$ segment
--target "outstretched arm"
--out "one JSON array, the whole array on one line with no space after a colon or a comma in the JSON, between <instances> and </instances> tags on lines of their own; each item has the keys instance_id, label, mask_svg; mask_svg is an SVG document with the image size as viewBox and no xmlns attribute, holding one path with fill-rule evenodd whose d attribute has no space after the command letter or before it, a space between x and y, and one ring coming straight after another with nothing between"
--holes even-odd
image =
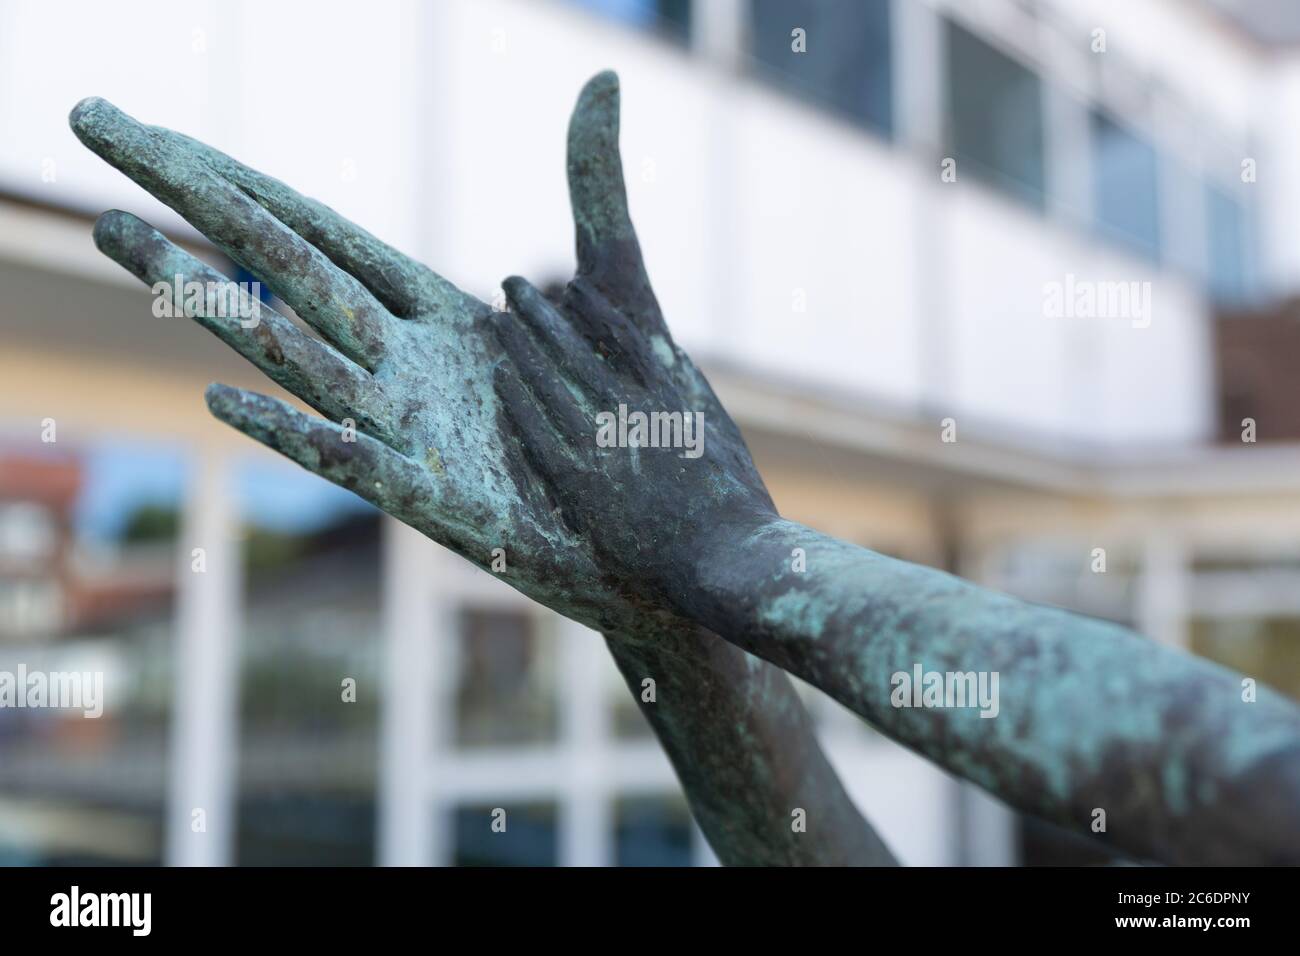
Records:
<instances>
[{"instance_id":1,"label":"outstretched arm","mask_svg":"<svg viewBox=\"0 0 1300 956\"><path fill-rule=\"evenodd\" d=\"M641 706L682 782L694 815L722 863L750 865L894 865L893 855L854 806L818 744L811 719L785 672L745 653L703 629L684 628L654 635L607 635L607 644L633 695L640 701L643 678L655 675L658 702ZM795 811L801 811L802 827L794 827Z\"/></svg>"},{"instance_id":2,"label":"outstretched arm","mask_svg":"<svg viewBox=\"0 0 1300 956\"><path fill-rule=\"evenodd\" d=\"M529 326L526 334L513 329L502 336L515 363L497 373L497 389L506 407L502 425L532 450L530 465L557 505L565 525L592 542L600 561L646 605L666 607L824 690L893 737L1020 808L1088 833L1099 809L1106 814L1108 842L1137 856L1187 863L1300 862L1300 709L1265 688L1249 703L1242 699L1241 675L1153 643L1123 628L993 593L937 571L887 558L780 518L754 477L748 455L729 421L710 420L710 407L674 385L688 358L673 346L658 347L585 277L578 277L561 307L553 307L520 279L506 287ZM645 439L610 444L608 430L614 408L619 416L704 412L704 440L699 458ZM947 683L972 677L995 696L983 707L961 707L931 706L923 685L934 673Z\"/></svg>"},{"instance_id":3,"label":"outstretched arm","mask_svg":"<svg viewBox=\"0 0 1300 956\"><path fill-rule=\"evenodd\" d=\"M624 675L655 678L660 690L649 718L675 765L705 835L723 863L893 863L888 851L852 805L819 749L803 707L785 676L668 612L635 606L606 578L584 541L563 527L544 498L518 481L525 450L498 430L493 370L507 364L488 322L489 307L315 201L203 144L167 130L143 126L102 100L87 100L72 111L72 129L87 146L178 212L291 306L320 336L314 337L262 304L257 323L186 309L189 315L326 418L311 417L276 399L215 384L208 391L208 404L216 416L306 468L352 491L484 568L498 546L509 551L509 583L540 602L603 632ZM114 210L101 216L94 233L99 249L147 284L230 282L134 216ZM575 125L600 130L599 99L588 90L575 113ZM599 214L600 194L577 191L573 200L580 219ZM809 809L807 833L791 833L790 810ZM575 140L579 163L591 138Z\"/></svg>"},{"instance_id":4,"label":"outstretched arm","mask_svg":"<svg viewBox=\"0 0 1300 956\"><path fill-rule=\"evenodd\" d=\"M1243 701L1242 675L1144 639L1119 626L999 595L938 571L891 559L775 517L744 527L730 527L699 549L694 586L680 607L733 642L797 674L851 707L883 732L1020 808L1088 833L1098 809L1105 811L1107 841L1137 856L1179 863L1300 863L1300 711L1280 694L1263 688L1252 702ZM933 675L974 675L961 686L968 706L930 706L926 682L948 689ZM806 572L792 572L790 554L797 547L806 555Z\"/></svg>"},{"instance_id":5,"label":"outstretched arm","mask_svg":"<svg viewBox=\"0 0 1300 956\"><path fill-rule=\"evenodd\" d=\"M1122 628L990 592L939 572L887 558L779 518L734 424L687 355L673 343L648 281L626 208L621 170L612 145L602 161L569 170L605 197L598 214L579 224L579 272L557 304L518 277L504 283L515 313L493 320L511 363L496 370L501 429L527 450L523 481L544 486L566 528L590 544L600 564L643 606L667 608L826 691L886 733L1018 807L1087 833L1104 810L1108 842L1137 856L1187 863L1300 862L1300 709L1271 690L1243 702L1240 675L1150 642ZM963 695L990 694L987 706L955 706L958 681ZM927 686L934 674L942 687L937 707Z\"/></svg>"}]
</instances>

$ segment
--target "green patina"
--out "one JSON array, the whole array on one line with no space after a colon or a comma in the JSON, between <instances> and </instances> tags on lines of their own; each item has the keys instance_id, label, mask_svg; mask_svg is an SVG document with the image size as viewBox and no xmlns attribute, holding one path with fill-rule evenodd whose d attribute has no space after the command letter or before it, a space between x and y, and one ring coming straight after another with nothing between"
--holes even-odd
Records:
<instances>
[{"instance_id":1,"label":"green patina","mask_svg":"<svg viewBox=\"0 0 1300 956\"><path fill-rule=\"evenodd\" d=\"M193 318L326 418L308 417L283 401L224 386L209 387L213 414L298 463L357 494L484 568L498 546L511 552L507 582L538 602L602 632L634 695L647 675L657 679L660 702L644 709L684 784L691 806L720 858L731 863L888 863L892 855L854 807L824 757L783 668L824 690L891 737L1020 808L1088 834L1094 807L1108 810L1107 843L1140 858L1211 863L1300 862L1300 710L1266 688L1252 704L1241 701L1239 675L1152 643L1118 626L1023 602L828 537L779 517L735 426L689 358L673 344L649 284L627 209L618 145L618 83L604 72L583 88L568 132L568 175L576 229L578 274L555 304L517 278L504 283L513 312L500 314L326 207L202 144L168 130L141 125L102 100L85 100L71 113L72 128L87 146L177 211L285 301L320 335L316 339L268 308L253 330L223 316ZM624 402L633 407L701 410L706 424L705 455L688 466L671 452L594 448L591 413ZM174 279L225 280L139 219L114 210L95 225L98 248L148 284ZM987 720L970 708L894 707L892 675L920 671L1000 674L998 716ZM808 810L809 833L791 834L792 807ZM807 572L791 570L793 548L807 552ZM344 419L357 422L356 441L345 440Z\"/></svg>"},{"instance_id":2,"label":"green patina","mask_svg":"<svg viewBox=\"0 0 1300 956\"><path fill-rule=\"evenodd\" d=\"M648 716L681 779L698 822L721 860L734 864L892 864L893 856L853 806L816 743L811 724L785 674L671 613L630 602L602 571L586 540L568 528L527 471L526 456L504 420L494 379L503 363L487 306L319 203L193 139L165 129L141 125L102 99L78 103L69 120L85 145L174 209L265 284L321 335L314 339L268 307L254 330L217 317L192 316L278 383L327 417L312 418L277 399L215 384L206 393L212 413L274 450L361 496L484 568L495 546L511 551L507 582L535 599L606 634L608 646L635 695L644 676L654 676L663 691ZM580 259L598 256L605 243L635 241L627 216L618 151L618 83L612 72L594 77L580 97L569 132L569 172ZM228 281L132 215L114 210L101 217L94 232L98 248L149 285L181 275L204 281ZM796 839L788 824L790 806L819 807L820 826ZM784 768L795 753L804 772L792 778ZM344 419L357 422L355 441L344 440Z\"/></svg>"}]
</instances>

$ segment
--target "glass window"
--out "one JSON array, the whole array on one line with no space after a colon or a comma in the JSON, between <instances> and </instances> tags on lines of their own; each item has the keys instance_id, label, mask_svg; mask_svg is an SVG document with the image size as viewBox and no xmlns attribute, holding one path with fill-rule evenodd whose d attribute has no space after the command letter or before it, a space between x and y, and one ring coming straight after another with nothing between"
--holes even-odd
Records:
<instances>
[{"instance_id":1,"label":"glass window","mask_svg":"<svg viewBox=\"0 0 1300 956\"><path fill-rule=\"evenodd\" d=\"M162 860L166 759L174 681L173 630L178 539L175 520L188 476L184 450L164 442L123 437L58 453L0 441L0 671L69 675L75 683L70 706L0 709L0 863L35 865L156 865Z\"/></svg>"},{"instance_id":2,"label":"glass window","mask_svg":"<svg viewBox=\"0 0 1300 956\"><path fill-rule=\"evenodd\" d=\"M1230 304L1240 303L1247 297L1248 287L1246 272L1247 256L1245 246L1247 239L1246 216L1242 203L1229 192L1212 185L1207 187L1207 263L1210 292L1216 300Z\"/></svg>"},{"instance_id":3,"label":"glass window","mask_svg":"<svg viewBox=\"0 0 1300 956\"><path fill-rule=\"evenodd\" d=\"M762 70L795 93L882 132L892 132L892 62L890 0L752 0L752 51ZM795 52L794 30L803 30L803 52Z\"/></svg>"},{"instance_id":4,"label":"glass window","mask_svg":"<svg viewBox=\"0 0 1300 956\"><path fill-rule=\"evenodd\" d=\"M947 136L950 150L958 161L958 174L967 169L1021 198L1041 207L1044 199L1044 126L1041 79L1029 69L950 21L946 23L947 70Z\"/></svg>"},{"instance_id":5,"label":"glass window","mask_svg":"<svg viewBox=\"0 0 1300 956\"><path fill-rule=\"evenodd\" d=\"M1094 212L1098 226L1104 234L1151 258L1158 258L1160 243L1156 153L1149 144L1103 114L1093 112L1092 118L1094 189Z\"/></svg>"},{"instance_id":6,"label":"glass window","mask_svg":"<svg viewBox=\"0 0 1300 956\"><path fill-rule=\"evenodd\" d=\"M616 864L620 866L690 866L692 862L691 833L691 819L685 801L679 797L654 796L619 799L615 807L615 846Z\"/></svg>"},{"instance_id":7,"label":"glass window","mask_svg":"<svg viewBox=\"0 0 1300 956\"><path fill-rule=\"evenodd\" d=\"M558 862L558 839L555 804L547 802L494 807L490 805L458 807L454 813L455 841L454 861L456 866L555 866Z\"/></svg>"},{"instance_id":8,"label":"glass window","mask_svg":"<svg viewBox=\"0 0 1300 956\"><path fill-rule=\"evenodd\" d=\"M691 0L569 0L577 5L632 26L684 42L690 37Z\"/></svg>"},{"instance_id":9,"label":"glass window","mask_svg":"<svg viewBox=\"0 0 1300 956\"><path fill-rule=\"evenodd\" d=\"M374 798L381 688L380 601L380 523L377 511L319 478L289 464L260 457L244 460L237 471L243 534L244 632L240 648L239 797L235 854L240 865L368 865L374 862Z\"/></svg>"},{"instance_id":10,"label":"glass window","mask_svg":"<svg viewBox=\"0 0 1300 956\"><path fill-rule=\"evenodd\" d=\"M1195 653L1228 667L1295 698L1300 700L1300 619L1284 617L1267 618L1205 619L1192 621L1190 649Z\"/></svg>"},{"instance_id":11,"label":"glass window","mask_svg":"<svg viewBox=\"0 0 1300 956\"><path fill-rule=\"evenodd\" d=\"M1300 556L1286 551L1271 554L1266 557L1262 557L1255 553L1242 553L1225 549L1208 552L1197 552L1191 563L1191 570L1197 574L1207 573L1212 574L1226 572L1247 572L1259 574L1273 574L1300 571Z\"/></svg>"},{"instance_id":12,"label":"glass window","mask_svg":"<svg viewBox=\"0 0 1300 956\"><path fill-rule=\"evenodd\" d=\"M236 857L239 866L374 866L376 810L372 794L299 783L293 788L282 788L269 792L241 790L237 809L238 827Z\"/></svg>"},{"instance_id":13,"label":"glass window","mask_svg":"<svg viewBox=\"0 0 1300 956\"><path fill-rule=\"evenodd\" d=\"M460 671L456 694L456 742L462 746L525 744L553 740L557 734L558 710L555 694L555 643L551 634L539 630L532 615L510 611L469 610L462 617L460 649Z\"/></svg>"}]
</instances>

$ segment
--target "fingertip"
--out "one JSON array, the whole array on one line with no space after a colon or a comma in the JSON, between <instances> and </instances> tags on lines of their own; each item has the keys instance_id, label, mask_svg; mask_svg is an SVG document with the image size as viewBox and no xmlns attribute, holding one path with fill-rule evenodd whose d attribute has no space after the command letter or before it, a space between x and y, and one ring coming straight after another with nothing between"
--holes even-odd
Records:
<instances>
[{"instance_id":1,"label":"fingertip","mask_svg":"<svg viewBox=\"0 0 1300 956\"><path fill-rule=\"evenodd\" d=\"M95 96L85 98L75 105L69 115L69 126L81 142L96 151L110 140L113 129L130 118L108 100Z\"/></svg>"},{"instance_id":2,"label":"fingertip","mask_svg":"<svg viewBox=\"0 0 1300 956\"><path fill-rule=\"evenodd\" d=\"M93 120L96 115L102 112L104 107L110 105L106 100L97 96L90 96L82 99L73 107L69 114L68 120L71 128L76 131L86 128Z\"/></svg>"},{"instance_id":3,"label":"fingertip","mask_svg":"<svg viewBox=\"0 0 1300 956\"><path fill-rule=\"evenodd\" d=\"M596 95L617 95L619 91L619 76L613 69L607 69L598 73L588 80L584 87L583 94Z\"/></svg>"},{"instance_id":4,"label":"fingertip","mask_svg":"<svg viewBox=\"0 0 1300 956\"><path fill-rule=\"evenodd\" d=\"M111 256L114 251L121 249L129 237L142 237L157 231L137 217L125 211L114 209L105 212L98 217L94 226L92 235L96 246L101 252Z\"/></svg>"},{"instance_id":5,"label":"fingertip","mask_svg":"<svg viewBox=\"0 0 1300 956\"><path fill-rule=\"evenodd\" d=\"M502 288L508 299L513 302L523 297L529 296L535 291L527 279L517 275L510 275L502 283Z\"/></svg>"},{"instance_id":6,"label":"fingertip","mask_svg":"<svg viewBox=\"0 0 1300 956\"><path fill-rule=\"evenodd\" d=\"M584 138L601 132L616 130L619 117L619 103L620 89L618 75L610 69L593 76L581 90L570 122L570 136L576 138Z\"/></svg>"},{"instance_id":7,"label":"fingertip","mask_svg":"<svg viewBox=\"0 0 1300 956\"><path fill-rule=\"evenodd\" d=\"M205 400L210 412L223 421L230 423L241 396L241 390L222 383L215 382L208 385L204 393Z\"/></svg>"},{"instance_id":8,"label":"fingertip","mask_svg":"<svg viewBox=\"0 0 1300 956\"><path fill-rule=\"evenodd\" d=\"M566 162L571 205L577 229L579 264L590 259L592 246L608 238L630 236L632 232L626 206L626 195L619 145L619 80L614 71L603 71L586 83L572 113L569 125Z\"/></svg>"}]
</instances>

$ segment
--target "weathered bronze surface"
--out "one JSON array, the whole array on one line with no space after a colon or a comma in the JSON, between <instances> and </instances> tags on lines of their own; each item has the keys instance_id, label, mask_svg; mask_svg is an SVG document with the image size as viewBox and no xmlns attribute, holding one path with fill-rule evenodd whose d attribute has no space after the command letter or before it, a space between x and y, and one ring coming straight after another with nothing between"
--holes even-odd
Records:
<instances>
[{"instance_id":1,"label":"weathered bronze surface","mask_svg":"<svg viewBox=\"0 0 1300 956\"><path fill-rule=\"evenodd\" d=\"M487 570L494 547L506 549L506 580L525 594L606 634L610 652L638 695L645 676L657 683L656 702L642 706L684 784L693 813L721 861L730 864L892 864L892 856L854 807L822 753L802 704L784 674L664 610L634 606L601 574L585 542L569 533L550 506L515 481L524 453L517 440L499 432L492 374L504 360L490 324L490 308L320 204L186 136L138 123L101 99L78 103L69 121L83 143L190 221L235 261L261 279L322 335L314 339L265 306L255 329L244 328L236 317L192 316L291 393L327 417L310 417L275 399L214 384L207 393L214 414L316 473L348 488ZM129 213L112 210L95 224L95 241L101 250L148 285L175 280L225 282L223 277ZM569 143L571 167L617 173L617 81L607 73L589 84L575 110ZM573 206L579 223L600 223L609 212L603 185L573 176ZM794 808L810 814L807 833L791 829ZM357 424L356 442L344 442L343 420Z\"/></svg>"},{"instance_id":2,"label":"weathered bronze surface","mask_svg":"<svg viewBox=\"0 0 1300 956\"><path fill-rule=\"evenodd\" d=\"M890 852L855 810L815 742L810 722L780 667L821 688L892 737L1014 805L1087 834L1098 807L1107 813L1106 843L1138 857L1181 863L1300 862L1300 709L1267 688L1244 702L1239 675L1152 643L1122 628L992 593L936 571L884 557L779 518L738 431L697 368L672 340L648 279L628 213L618 146L618 80L605 72L584 87L570 124L568 172L577 236L578 272L557 304L517 277L503 283L513 311L493 310L316 202L179 133L140 125L102 100L83 101L71 114L72 127L85 144L176 210L280 296L322 336L318 341L275 314L249 332L235 320L194 317L326 419L310 417L277 400L218 385L207 393L214 414L305 467L351 490L485 569L495 547L509 554L507 580L526 595L607 635L609 646L634 692L652 675L660 689L647 714L685 786L693 811L720 858L727 863L888 863ZM98 247L148 284L184 276L222 279L134 216L110 211L95 226ZM704 413L705 440L700 458L682 458L678 448L598 447L595 417L620 407ZM993 720L972 709L891 706L892 676L919 665L926 671L999 673L1001 707ZM794 809L806 811L807 833L790 826ZM355 442L342 440L347 417L359 427ZM794 549L804 549L806 571L792 567Z\"/></svg>"}]
</instances>

